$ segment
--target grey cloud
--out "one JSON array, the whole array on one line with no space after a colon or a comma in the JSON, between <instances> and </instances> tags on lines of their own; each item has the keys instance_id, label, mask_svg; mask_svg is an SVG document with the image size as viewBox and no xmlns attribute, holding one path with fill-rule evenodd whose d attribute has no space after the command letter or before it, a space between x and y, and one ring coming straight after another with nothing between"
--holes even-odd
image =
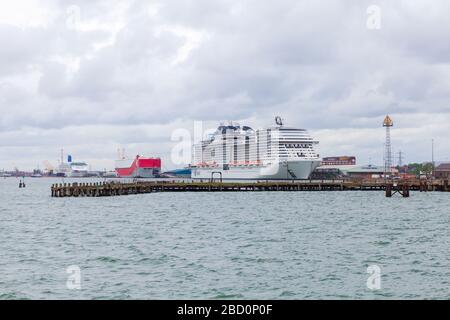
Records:
<instances>
[{"instance_id":1,"label":"grey cloud","mask_svg":"<svg viewBox=\"0 0 450 320\"><path fill-rule=\"evenodd\" d=\"M340 136L336 147L326 141L327 135L321 137L329 155L335 152L369 152L370 148L379 148L381 136L371 135L365 139L359 130L378 128L384 115L389 112L398 118L425 112L434 116L426 120L430 130L424 132L421 122L402 123L417 140L424 139L423 132L440 134L437 118L450 113L449 22L446 15L450 5L445 1L435 1L432 5L425 1L378 1L382 14L381 30L367 30L366 25L366 10L371 1L302 1L284 0L275 2L247 1L172 0L158 1L76 1L81 11L81 22L94 27L83 32L66 28L67 10L73 1L45 1L41 4L57 11L57 16L45 26L22 28L0 24L0 43L4 49L0 51L0 110L7 110L0 119L0 136L9 143L0 143L0 148L11 150L16 145L25 148L40 144L44 150L58 144L78 145L79 152L89 152L90 159L110 157L103 147L96 152L83 147L83 127L89 128L92 135L106 139L111 132L110 148L117 144L128 145L146 143L125 128L142 125L166 126L166 142L176 121L241 119L260 124L270 124L274 115L281 114L292 124L306 127L318 132L333 132ZM200 37L183 62L175 63L177 56L189 42L189 31ZM79 127L80 133L73 131L69 140L53 139L52 135L66 134L69 127ZM410 149L416 158L425 157L423 151ZM158 142L147 135L140 135L155 147ZM71 70L68 64L72 60L79 63L79 69ZM113 25L122 21L124 26L116 34ZM167 155L170 144L164 144L159 151ZM16 153L3 157L1 161L6 164ZM158 9L157 14L149 14L150 5ZM40 140L27 134L35 129Z\"/></svg>"}]
</instances>

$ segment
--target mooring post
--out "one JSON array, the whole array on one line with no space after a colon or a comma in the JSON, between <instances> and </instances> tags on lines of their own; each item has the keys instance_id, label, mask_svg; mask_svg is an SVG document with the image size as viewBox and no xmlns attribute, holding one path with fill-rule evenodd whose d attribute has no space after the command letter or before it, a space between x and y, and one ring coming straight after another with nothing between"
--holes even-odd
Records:
<instances>
[{"instance_id":1,"label":"mooring post","mask_svg":"<svg viewBox=\"0 0 450 320\"><path fill-rule=\"evenodd\" d=\"M410 197L410 192L409 185L407 184L403 184L402 189L402 193L403 197L407 198Z\"/></svg>"},{"instance_id":2,"label":"mooring post","mask_svg":"<svg viewBox=\"0 0 450 320\"><path fill-rule=\"evenodd\" d=\"M386 184L385 187L386 197L390 198L391 196L392 198L392 193L393 185L391 184Z\"/></svg>"}]
</instances>

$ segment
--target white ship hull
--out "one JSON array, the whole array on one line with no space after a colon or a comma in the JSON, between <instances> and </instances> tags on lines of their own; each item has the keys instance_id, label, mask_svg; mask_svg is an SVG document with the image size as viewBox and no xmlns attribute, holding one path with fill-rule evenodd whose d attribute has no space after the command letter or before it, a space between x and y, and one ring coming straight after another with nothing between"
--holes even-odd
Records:
<instances>
[{"instance_id":1,"label":"white ship hull","mask_svg":"<svg viewBox=\"0 0 450 320\"><path fill-rule=\"evenodd\" d=\"M68 177L77 178L88 177L88 171L70 171L72 172L68 173Z\"/></svg>"},{"instance_id":2,"label":"white ship hull","mask_svg":"<svg viewBox=\"0 0 450 320\"><path fill-rule=\"evenodd\" d=\"M225 180L294 180L308 179L313 171L320 165L321 161L301 160L296 161L280 162L264 166L230 166L228 170L224 170L223 167L204 167L192 168L191 179L211 179L213 176L216 180L221 177Z\"/></svg>"}]
</instances>

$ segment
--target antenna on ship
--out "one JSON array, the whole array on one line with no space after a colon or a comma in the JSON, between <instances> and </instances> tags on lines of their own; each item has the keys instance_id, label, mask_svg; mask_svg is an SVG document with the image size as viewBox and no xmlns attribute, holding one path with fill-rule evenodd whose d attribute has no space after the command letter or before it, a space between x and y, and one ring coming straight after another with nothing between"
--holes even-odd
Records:
<instances>
[{"instance_id":1,"label":"antenna on ship","mask_svg":"<svg viewBox=\"0 0 450 320\"><path fill-rule=\"evenodd\" d=\"M279 126L283 126L283 121L281 117L280 116L276 116L275 119L276 124Z\"/></svg>"}]
</instances>

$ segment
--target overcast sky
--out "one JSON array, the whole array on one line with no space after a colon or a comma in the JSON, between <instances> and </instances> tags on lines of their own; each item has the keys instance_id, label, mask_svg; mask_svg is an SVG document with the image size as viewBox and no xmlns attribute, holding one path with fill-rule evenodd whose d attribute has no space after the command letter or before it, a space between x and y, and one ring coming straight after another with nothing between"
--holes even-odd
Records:
<instances>
[{"instance_id":1,"label":"overcast sky","mask_svg":"<svg viewBox=\"0 0 450 320\"><path fill-rule=\"evenodd\" d=\"M112 168L119 147L125 148L128 155L143 154L163 157L163 169L175 167L170 161L171 150L176 143L171 141L173 131L180 128L192 130L194 121L205 121L208 128L223 120L237 120L255 127L272 125L274 116L281 115L289 125L308 128L319 141L321 156L356 155L360 163L382 163L384 132L381 126L384 117L388 112L396 123L392 133L394 152L403 151L405 161L425 161L431 159L431 138L435 139L437 160L450 161L450 28L450 0L396 0L379 1L221 0L101 1L13 0L0 3L0 168L33 169L47 160L56 165L62 147L76 159L89 162L94 169Z\"/></svg>"}]
</instances>

